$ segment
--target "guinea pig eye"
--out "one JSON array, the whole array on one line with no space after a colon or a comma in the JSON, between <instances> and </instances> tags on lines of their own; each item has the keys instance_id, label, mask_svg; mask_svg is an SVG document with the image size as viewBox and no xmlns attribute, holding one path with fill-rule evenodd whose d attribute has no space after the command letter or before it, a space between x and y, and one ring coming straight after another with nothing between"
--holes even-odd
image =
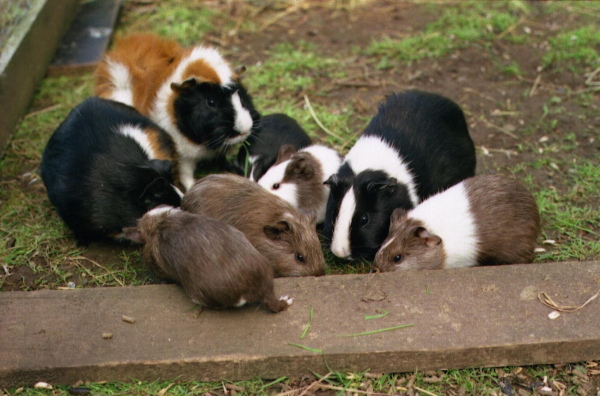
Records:
<instances>
[{"instance_id":1,"label":"guinea pig eye","mask_svg":"<svg viewBox=\"0 0 600 396\"><path fill-rule=\"evenodd\" d=\"M302 254L298 253L296 255L296 260L302 263L304 263L304 258Z\"/></svg>"},{"instance_id":2,"label":"guinea pig eye","mask_svg":"<svg viewBox=\"0 0 600 396\"><path fill-rule=\"evenodd\" d=\"M402 260L402 255L396 255L394 258L394 262L397 263L401 262Z\"/></svg>"},{"instance_id":3,"label":"guinea pig eye","mask_svg":"<svg viewBox=\"0 0 600 396\"><path fill-rule=\"evenodd\" d=\"M275 190L279 189L280 185L279 183L275 183L272 187L273 190Z\"/></svg>"},{"instance_id":4,"label":"guinea pig eye","mask_svg":"<svg viewBox=\"0 0 600 396\"><path fill-rule=\"evenodd\" d=\"M210 107L215 107L215 102L214 100L209 98L208 100L207 98L207 105Z\"/></svg>"},{"instance_id":5,"label":"guinea pig eye","mask_svg":"<svg viewBox=\"0 0 600 396\"><path fill-rule=\"evenodd\" d=\"M361 225L363 226L367 225L369 221L369 217L368 214L364 214L361 219Z\"/></svg>"}]
</instances>

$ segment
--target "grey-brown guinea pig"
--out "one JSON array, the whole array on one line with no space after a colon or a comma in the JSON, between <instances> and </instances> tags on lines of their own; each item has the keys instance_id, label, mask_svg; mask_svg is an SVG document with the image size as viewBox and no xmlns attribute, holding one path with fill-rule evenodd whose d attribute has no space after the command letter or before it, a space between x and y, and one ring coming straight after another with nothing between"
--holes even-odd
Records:
<instances>
[{"instance_id":1,"label":"grey-brown guinea pig","mask_svg":"<svg viewBox=\"0 0 600 396\"><path fill-rule=\"evenodd\" d=\"M540 230L540 219L536 200L523 184L514 179L499 175L482 175L467 179L444 191L429 198L408 212L402 209L396 209L392 215L389 235L376 255L374 265L381 271L436 269L467 267L484 265L531 263L535 257L534 251Z\"/></svg>"},{"instance_id":2,"label":"grey-brown guinea pig","mask_svg":"<svg viewBox=\"0 0 600 396\"><path fill-rule=\"evenodd\" d=\"M267 191L254 182L240 176L227 174L210 175L196 182L182 200L182 209L194 213L210 217L223 222L241 231L257 250L268 258L274 268L276 276L319 276L325 274L325 263L316 229L316 213L299 211L283 200Z\"/></svg>"},{"instance_id":3,"label":"grey-brown guinea pig","mask_svg":"<svg viewBox=\"0 0 600 396\"><path fill-rule=\"evenodd\" d=\"M247 303L262 302L267 309L273 312L277 312L287 309L293 300L287 296L277 298L274 292L273 271L267 259L257 251L241 232L221 222L202 216L191 214L169 206L162 205L145 214L139 221L137 227L122 229L125 237L139 243L144 243L142 255L146 264L160 276L180 283L193 302L204 307L217 309L242 306Z\"/></svg>"}]
</instances>

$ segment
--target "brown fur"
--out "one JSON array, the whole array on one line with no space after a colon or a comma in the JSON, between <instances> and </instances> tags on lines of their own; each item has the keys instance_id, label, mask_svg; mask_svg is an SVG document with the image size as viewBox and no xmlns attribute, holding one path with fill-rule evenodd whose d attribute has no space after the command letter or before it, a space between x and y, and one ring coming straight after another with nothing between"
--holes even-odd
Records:
<instances>
[{"instance_id":1,"label":"brown fur","mask_svg":"<svg viewBox=\"0 0 600 396\"><path fill-rule=\"evenodd\" d=\"M281 163L290 159L296 152L296 150L294 146L288 144L284 144L279 149L277 158L273 166L277 165Z\"/></svg>"},{"instance_id":2,"label":"brown fur","mask_svg":"<svg viewBox=\"0 0 600 396\"><path fill-rule=\"evenodd\" d=\"M135 34L118 40L114 49L107 54L101 62L96 71L96 80L95 95L109 99L114 88L110 75L107 61L111 60L125 65L128 69L132 78L133 96L133 106L146 116L158 90L162 84L173 71L186 52L175 41L160 38L151 34Z\"/></svg>"},{"instance_id":3,"label":"brown fur","mask_svg":"<svg viewBox=\"0 0 600 396\"><path fill-rule=\"evenodd\" d=\"M375 258L374 267L383 272L398 270L413 270L442 269L446 258L443 246L438 246L442 242L440 238L427 233L422 222L419 220L408 218L404 209L396 209L391 216L391 222L389 235L382 246L385 246L379 250ZM398 255L402 256L401 266L396 268L394 258ZM394 238L392 243L386 246L386 244L392 238Z\"/></svg>"},{"instance_id":4,"label":"brown fur","mask_svg":"<svg viewBox=\"0 0 600 396\"><path fill-rule=\"evenodd\" d=\"M165 160L170 160L173 164L175 169L176 153L170 137L170 136L161 130L157 130L153 128L146 128L144 132L156 156L156 159Z\"/></svg>"},{"instance_id":5,"label":"brown fur","mask_svg":"<svg viewBox=\"0 0 600 396\"><path fill-rule=\"evenodd\" d=\"M224 308L236 306L242 298L248 302L263 302L268 310L275 312L287 309L288 301L277 299L274 293L273 271L267 259L254 248L241 232L225 224L209 218L184 212L179 210L172 210L160 214L146 215L139 221L137 229L124 229L125 235L144 244L142 254L145 262L160 276L180 283L193 302L209 308Z\"/></svg>"},{"instance_id":6,"label":"brown fur","mask_svg":"<svg viewBox=\"0 0 600 396\"><path fill-rule=\"evenodd\" d=\"M311 210L318 211L322 204L324 195L327 193L327 187L323 185L323 172L319 161L311 154L307 152L299 152L292 155L284 173L283 183L292 183L297 184L298 208L302 210Z\"/></svg>"},{"instance_id":7,"label":"brown fur","mask_svg":"<svg viewBox=\"0 0 600 396\"><path fill-rule=\"evenodd\" d=\"M288 203L266 191L256 183L239 176L222 174L208 176L198 181L182 199L182 208L191 212L211 217L230 225L243 232L256 249L270 260L277 276L294 276L325 275L325 263L316 230L316 220L314 212L309 214L303 213L293 207ZM304 258L304 263L299 262L295 257L299 252Z\"/></svg>"},{"instance_id":8,"label":"brown fur","mask_svg":"<svg viewBox=\"0 0 600 396\"><path fill-rule=\"evenodd\" d=\"M479 239L478 252L478 260L481 265L492 264L507 264L530 263L534 260L535 256L534 250L536 246L536 242L541 230L539 212L536 200L523 184L514 179L498 175L490 175L471 178L464 181L470 203L470 210L476 220L476 226Z\"/></svg>"},{"instance_id":9,"label":"brown fur","mask_svg":"<svg viewBox=\"0 0 600 396\"><path fill-rule=\"evenodd\" d=\"M478 242L476 256L478 265L490 265L531 263L535 257L534 251L540 231L540 220L538 208L535 199L523 184L511 178L498 175L475 176L463 181L469 201L469 209L474 220ZM400 269L443 269L446 261L444 242L440 237L429 233L421 221L413 218L402 209L396 209L392 215L389 235L376 256L374 266L385 272ZM393 259L398 255L402 255L401 265L396 267Z\"/></svg>"}]
</instances>

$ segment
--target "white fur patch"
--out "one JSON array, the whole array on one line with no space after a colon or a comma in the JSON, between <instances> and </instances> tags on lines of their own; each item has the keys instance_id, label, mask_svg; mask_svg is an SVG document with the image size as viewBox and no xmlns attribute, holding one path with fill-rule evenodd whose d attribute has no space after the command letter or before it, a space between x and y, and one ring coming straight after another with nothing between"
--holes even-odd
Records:
<instances>
[{"instance_id":1,"label":"white fur patch","mask_svg":"<svg viewBox=\"0 0 600 396\"><path fill-rule=\"evenodd\" d=\"M400 182L406 185L408 190L410 199L415 207L419 202L419 199L416 193L416 187L410 170L397 151L387 143L375 136L368 136L360 138L345 157L344 162L349 162L351 169L357 174L366 170L381 170L387 173L390 177L394 177Z\"/></svg>"},{"instance_id":2,"label":"white fur patch","mask_svg":"<svg viewBox=\"0 0 600 396\"><path fill-rule=\"evenodd\" d=\"M356 207L356 201L353 188L352 186L346 193L341 203L339 213L334 226L334 230L331 247L331 251L337 256L341 258L350 258L351 253L350 240L350 231L352 220Z\"/></svg>"},{"instance_id":3,"label":"white fur patch","mask_svg":"<svg viewBox=\"0 0 600 396\"><path fill-rule=\"evenodd\" d=\"M430 233L437 235L441 238L446 255L445 268L471 267L477 265L477 247L478 241L476 227L470 208L468 196L463 182L429 198L408 213L408 217L421 220Z\"/></svg>"},{"instance_id":4,"label":"white fur patch","mask_svg":"<svg viewBox=\"0 0 600 396\"><path fill-rule=\"evenodd\" d=\"M243 106L238 92L236 92L232 95L231 100L235 114L234 117L234 130L242 134L232 139L228 139L227 144L232 145L236 144L246 139L250 133L253 125L253 121L249 111L245 108Z\"/></svg>"},{"instance_id":5,"label":"white fur patch","mask_svg":"<svg viewBox=\"0 0 600 396\"><path fill-rule=\"evenodd\" d=\"M118 126L117 132L136 141L149 158L150 159L155 159L156 155L153 149L147 136L142 129L138 126L127 124Z\"/></svg>"},{"instance_id":6,"label":"white fur patch","mask_svg":"<svg viewBox=\"0 0 600 396\"><path fill-rule=\"evenodd\" d=\"M384 249L388 246L394 241L396 237L395 236L391 238L382 245L379 250L380 251Z\"/></svg>"},{"instance_id":7,"label":"white fur patch","mask_svg":"<svg viewBox=\"0 0 600 396\"><path fill-rule=\"evenodd\" d=\"M282 296L278 299L281 301L285 301L288 305L288 306L292 305L293 301L293 298L292 298L287 295L283 296Z\"/></svg>"},{"instance_id":8,"label":"white fur patch","mask_svg":"<svg viewBox=\"0 0 600 396\"><path fill-rule=\"evenodd\" d=\"M108 59L107 58L108 72L110 75L112 85L113 83L114 88L111 94L110 99L132 106L133 106L133 92L130 73L126 66L118 62Z\"/></svg>"},{"instance_id":9,"label":"white fur patch","mask_svg":"<svg viewBox=\"0 0 600 396\"><path fill-rule=\"evenodd\" d=\"M175 191L179 196L181 198L183 198L184 195L182 191L174 185L172 183L171 185Z\"/></svg>"},{"instance_id":10,"label":"white fur patch","mask_svg":"<svg viewBox=\"0 0 600 396\"><path fill-rule=\"evenodd\" d=\"M247 302L243 297L238 301L239 302L235 304L235 307L241 307L247 303Z\"/></svg>"},{"instance_id":11,"label":"white fur patch","mask_svg":"<svg viewBox=\"0 0 600 396\"><path fill-rule=\"evenodd\" d=\"M289 203L296 208L298 207L297 186L295 183L283 183L284 174L287 167L291 160L287 160L269 168L267 172L259 179L258 184L271 193L281 198ZM279 189L273 189L273 184L279 184Z\"/></svg>"},{"instance_id":12,"label":"white fur patch","mask_svg":"<svg viewBox=\"0 0 600 396\"><path fill-rule=\"evenodd\" d=\"M257 155L255 156L249 156L248 159L248 172L250 181L257 181L255 180L254 179L254 164L258 158L260 158L261 157Z\"/></svg>"},{"instance_id":13,"label":"white fur patch","mask_svg":"<svg viewBox=\"0 0 600 396\"><path fill-rule=\"evenodd\" d=\"M176 212L180 211L180 209L169 206L161 206L153 209L147 212L146 214L151 216L155 216L168 212Z\"/></svg>"}]
</instances>

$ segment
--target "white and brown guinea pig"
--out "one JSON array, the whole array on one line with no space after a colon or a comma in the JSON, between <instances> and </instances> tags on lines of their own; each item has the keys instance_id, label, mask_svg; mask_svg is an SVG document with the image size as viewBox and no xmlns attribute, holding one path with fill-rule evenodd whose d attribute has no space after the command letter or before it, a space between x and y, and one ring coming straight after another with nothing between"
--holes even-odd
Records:
<instances>
[{"instance_id":1,"label":"white and brown guinea pig","mask_svg":"<svg viewBox=\"0 0 600 396\"><path fill-rule=\"evenodd\" d=\"M429 198L407 213L402 209L396 209L392 215L389 235L376 255L374 266L382 271L436 269L467 267L485 265L531 263L535 257L536 240L540 232L540 217L535 199L525 186L514 179L498 175L487 175L473 177Z\"/></svg>"},{"instance_id":2,"label":"white and brown guinea pig","mask_svg":"<svg viewBox=\"0 0 600 396\"><path fill-rule=\"evenodd\" d=\"M241 232L221 222L206 217L184 212L169 206L160 206L146 213L139 221L137 227L123 229L124 235L133 241L144 244L142 254L145 262L161 277L173 280L181 284L194 303L210 308L240 307L247 303L262 302L269 311L278 312L287 309L293 300L287 296L277 298L274 293L273 272L269 261L254 248Z\"/></svg>"},{"instance_id":3,"label":"white and brown guinea pig","mask_svg":"<svg viewBox=\"0 0 600 396\"><path fill-rule=\"evenodd\" d=\"M288 202L297 209L304 210L314 210L317 214L317 223L321 223L325 220L327 204L330 192L329 186L323 183L339 170L342 160L341 156L333 149L320 145L314 145L300 149L297 153L292 146L285 145L281 147L276 163L257 181L259 185Z\"/></svg>"},{"instance_id":4,"label":"white and brown guinea pig","mask_svg":"<svg viewBox=\"0 0 600 396\"><path fill-rule=\"evenodd\" d=\"M240 82L238 72L243 72L244 68L234 71L215 48L200 46L184 49L175 42L149 34L136 34L118 40L115 48L107 54L100 64L96 73L95 95L131 105L151 119L171 135L179 155L179 172L181 185L187 190L194 182L194 172L197 162L225 156L229 148L243 141L251 134L259 119L250 97Z\"/></svg>"},{"instance_id":5,"label":"white and brown guinea pig","mask_svg":"<svg viewBox=\"0 0 600 396\"><path fill-rule=\"evenodd\" d=\"M275 271L275 276L317 276L325 274L325 261L316 229L316 212L303 212L294 208L288 203L265 190L256 183L238 175L228 174L214 174L205 177L198 181L183 198L181 206L183 210L210 217L230 225L241 231L259 252L269 259Z\"/></svg>"}]
</instances>

